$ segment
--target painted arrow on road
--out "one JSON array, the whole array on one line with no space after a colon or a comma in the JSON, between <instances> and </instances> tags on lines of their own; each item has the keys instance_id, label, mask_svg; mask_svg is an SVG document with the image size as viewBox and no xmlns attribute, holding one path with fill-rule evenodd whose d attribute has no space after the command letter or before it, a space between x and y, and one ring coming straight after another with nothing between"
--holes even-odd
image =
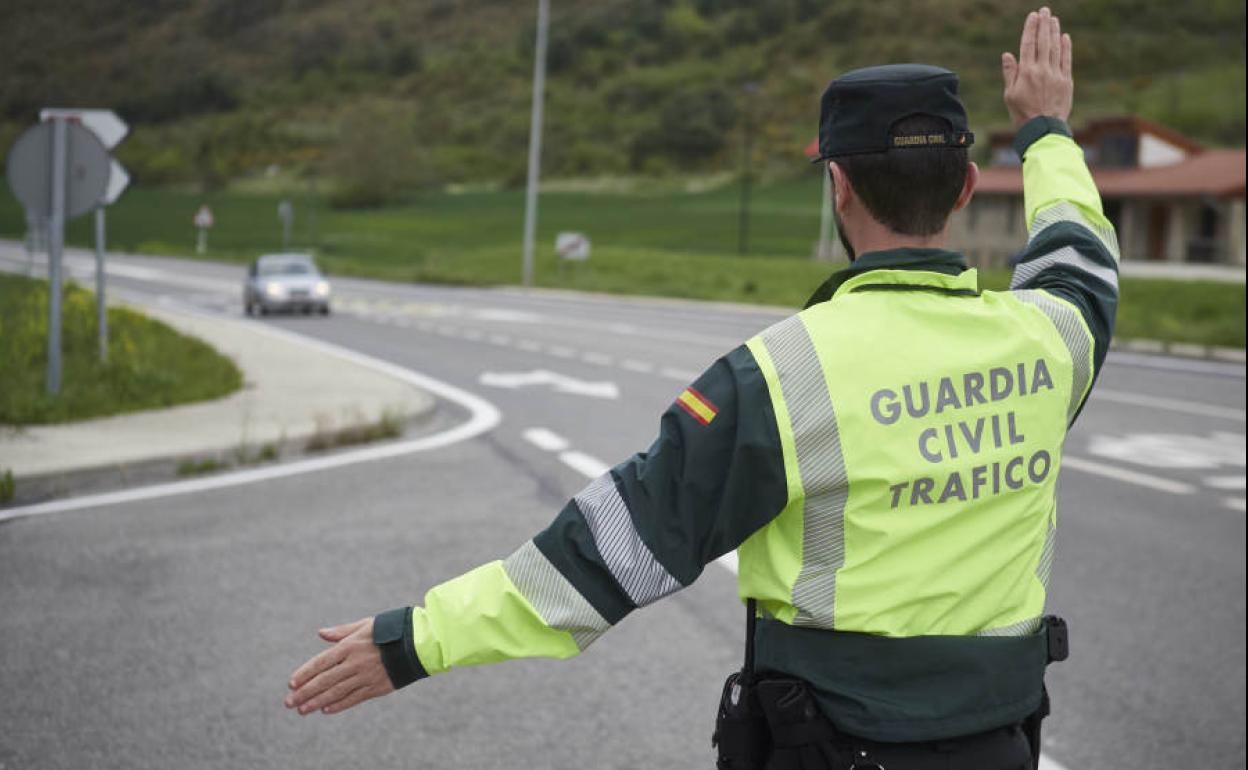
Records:
<instances>
[{"instance_id":1,"label":"painted arrow on road","mask_svg":"<svg viewBox=\"0 0 1248 770\"><path fill-rule=\"evenodd\" d=\"M512 389L534 386L550 386L556 392L606 399L619 399L619 390L615 382L592 382L584 381L543 369L526 372L505 373L485 372L479 378L480 383L488 386Z\"/></svg>"}]
</instances>

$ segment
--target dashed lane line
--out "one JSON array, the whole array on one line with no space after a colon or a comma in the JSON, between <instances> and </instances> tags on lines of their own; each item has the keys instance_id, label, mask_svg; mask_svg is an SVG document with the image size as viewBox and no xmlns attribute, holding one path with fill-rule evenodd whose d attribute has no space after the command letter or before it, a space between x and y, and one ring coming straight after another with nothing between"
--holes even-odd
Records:
<instances>
[{"instance_id":1,"label":"dashed lane line","mask_svg":"<svg viewBox=\"0 0 1248 770\"><path fill-rule=\"evenodd\" d=\"M687 383L692 381L697 378L698 373L676 368L669 367L659 368L659 375L667 378L676 380Z\"/></svg>"},{"instance_id":2,"label":"dashed lane line","mask_svg":"<svg viewBox=\"0 0 1248 770\"><path fill-rule=\"evenodd\" d=\"M569 441L547 429L538 427L525 430L522 435L530 443L545 451L554 452L560 452L566 450L569 446Z\"/></svg>"},{"instance_id":3,"label":"dashed lane line","mask_svg":"<svg viewBox=\"0 0 1248 770\"><path fill-rule=\"evenodd\" d=\"M1245 498L1232 498L1228 497L1223 500L1223 505L1229 509L1241 512L1245 512L1246 508L1246 503Z\"/></svg>"},{"instance_id":4,"label":"dashed lane line","mask_svg":"<svg viewBox=\"0 0 1248 770\"><path fill-rule=\"evenodd\" d=\"M651 363L634 359L625 359L619 364L623 369L635 372L646 374L652 373L655 367Z\"/></svg>"},{"instance_id":5,"label":"dashed lane line","mask_svg":"<svg viewBox=\"0 0 1248 770\"><path fill-rule=\"evenodd\" d=\"M598 478L607 472L612 467L592 456L576 450L565 450L558 455L561 462L591 479Z\"/></svg>"},{"instance_id":6,"label":"dashed lane line","mask_svg":"<svg viewBox=\"0 0 1248 770\"><path fill-rule=\"evenodd\" d=\"M612 357L606 354L597 352L586 352L581 355L581 360L587 363L603 366L611 366L614 361Z\"/></svg>"},{"instance_id":7,"label":"dashed lane line","mask_svg":"<svg viewBox=\"0 0 1248 770\"><path fill-rule=\"evenodd\" d=\"M1192 494L1196 488L1188 483L1145 474L1114 466L1065 454L1062 459L1062 467L1107 478L1172 494L1181 495Z\"/></svg>"}]
</instances>

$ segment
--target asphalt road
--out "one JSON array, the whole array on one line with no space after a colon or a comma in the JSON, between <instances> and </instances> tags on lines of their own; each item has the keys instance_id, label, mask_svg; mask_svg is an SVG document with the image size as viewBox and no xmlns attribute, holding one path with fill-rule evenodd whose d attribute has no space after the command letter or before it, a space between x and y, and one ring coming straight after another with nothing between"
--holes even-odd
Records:
<instances>
[{"instance_id":1,"label":"asphalt road","mask_svg":"<svg viewBox=\"0 0 1248 770\"><path fill-rule=\"evenodd\" d=\"M288 672L320 646L313 629L419 600L425 588L485 561L503 557L539 529L598 470L649 444L661 412L687 381L723 352L783 316L776 311L676 302L403 285L339 279L334 316L261 320L422 372L490 400L504 416L495 431L441 450L250 485L14 521L0 527L0 768L166 767L703 768L713 766L709 736L721 679L739 663L744 624L730 570L710 564L697 584L626 620L581 657L568 662L526 661L439 676L335 718L294 716L280 707ZM1088 407L1067 442L1056 567L1049 606L1072 624L1072 658L1049 671L1055 714L1046 723L1046 755L1069 769L1245 766L1245 656L1244 367L1114 354ZM239 314L240 268L160 259L118 258L112 262L117 294Z\"/></svg>"}]
</instances>

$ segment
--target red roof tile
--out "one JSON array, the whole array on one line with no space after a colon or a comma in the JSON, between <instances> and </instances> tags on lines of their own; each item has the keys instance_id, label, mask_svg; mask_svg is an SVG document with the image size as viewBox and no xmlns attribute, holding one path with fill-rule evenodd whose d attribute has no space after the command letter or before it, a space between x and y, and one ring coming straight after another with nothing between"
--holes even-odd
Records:
<instances>
[{"instance_id":1,"label":"red roof tile","mask_svg":"<svg viewBox=\"0 0 1248 770\"><path fill-rule=\"evenodd\" d=\"M1245 170L1246 154L1244 149L1207 150L1173 165L1145 168L1094 168L1091 173L1103 197L1191 196L1245 197ZM984 194L1022 194L1021 170L1016 167L997 167L983 168L977 191Z\"/></svg>"}]
</instances>

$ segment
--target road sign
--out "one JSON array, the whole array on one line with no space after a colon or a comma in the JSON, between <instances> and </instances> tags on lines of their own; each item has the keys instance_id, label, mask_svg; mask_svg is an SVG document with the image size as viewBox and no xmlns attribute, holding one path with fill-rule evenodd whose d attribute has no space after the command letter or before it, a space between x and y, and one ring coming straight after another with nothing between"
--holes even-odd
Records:
<instances>
[{"instance_id":1,"label":"road sign","mask_svg":"<svg viewBox=\"0 0 1248 770\"><path fill-rule=\"evenodd\" d=\"M111 159L109 178L107 188L103 197L100 201L100 206L107 206L112 204L118 199L128 186L130 179L128 172L116 159Z\"/></svg>"},{"instance_id":2,"label":"road sign","mask_svg":"<svg viewBox=\"0 0 1248 770\"><path fill-rule=\"evenodd\" d=\"M92 132L73 122L65 122L64 217L68 219L84 214L97 206L108 189L111 159L100 141ZM8 182L14 194L28 211L42 218L51 216L53 208L53 182L49 169L53 166L54 124L49 121L32 127L23 133L11 148L6 162Z\"/></svg>"},{"instance_id":3,"label":"road sign","mask_svg":"<svg viewBox=\"0 0 1248 770\"><path fill-rule=\"evenodd\" d=\"M594 382L584 381L543 369L527 372L502 373L484 372L478 380L484 385L509 389L517 389L522 387L549 385L556 392L605 399L616 399L620 396L618 386L613 382Z\"/></svg>"},{"instance_id":4,"label":"road sign","mask_svg":"<svg viewBox=\"0 0 1248 770\"><path fill-rule=\"evenodd\" d=\"M590 241L584 234L573 232L558 233L556 240L556 252L561 259L572 261L586 261L590 255Z\"/></svg>"},{"instance_id":5,"label":"road sign","mask_svg":"<svg viewBox=\"0 0 1248 770\"><path fill-rule=\"evenodd\" d=\"M207 204L202 204L196 212L193 218L193 223L195 227L202 229L207 229L213 227L215 221L211 210Z\"/></svg>"},{"instance_id":6,"label":"road sign","mask_svg":"<svg viewBox=\"0 0 1248 770\"><path fill-rule=\"evenodd\" d=\"M40 111L40 121L44 122L57 118L78 122L93 133L108 151L112 149L129 133L129 127L114 111L102 109L55 108L46 108Z\"/></svg>"}]
</instances>

